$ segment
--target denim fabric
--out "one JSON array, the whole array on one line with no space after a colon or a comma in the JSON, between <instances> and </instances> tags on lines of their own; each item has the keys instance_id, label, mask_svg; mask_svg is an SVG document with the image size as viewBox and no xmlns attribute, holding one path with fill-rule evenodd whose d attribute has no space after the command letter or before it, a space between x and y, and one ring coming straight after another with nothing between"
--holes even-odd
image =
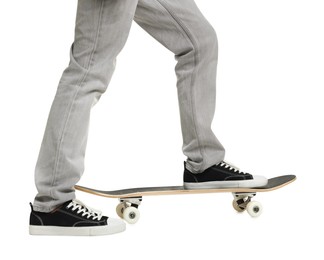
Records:
<instances>
[{"instance_id":1,"label":"denim fabric","mask_svg":"<svg viewBox=\"0 0 324 260\"><path fill-rule=\"evenodd\" d=\"M133 20L148 33L173 53L177 63L175 68L183 141L183 152L187 159L187 169L194 173L198 173L223 160L225 151L211 129L211 124L214 116L216 91L216 73L218 49L217 37L213 28L202 14L193 0L79 0L77 11L75 29L75 36L70 51L70 63L64 71L59 83L49 116L35 170L35 181L38 191L34 203L35 211L49 212L58 205L75 198L73 186L78 182L84 172L84 161L91 108L95 105L106 90L115 69L117 56L125 45Z\"/></svg>"}]
</instances>

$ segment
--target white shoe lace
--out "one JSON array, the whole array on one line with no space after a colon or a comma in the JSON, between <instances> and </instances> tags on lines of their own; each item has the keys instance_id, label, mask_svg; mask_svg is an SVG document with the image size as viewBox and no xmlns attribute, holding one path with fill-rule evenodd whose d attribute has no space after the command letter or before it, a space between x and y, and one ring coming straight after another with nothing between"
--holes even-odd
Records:
<instances>
[{"instance_id":1,"label":"white shoe lace","mask_svg":"<svg viewBox=\"0 0 324 260\"><path fill-rule=\"evenodd\" d=\"M100 221L102 217L102 212L99 211L89 207L85 205L85 204L78 200L74 199L68 204L67 208L71 208L72 206L72 211L73 211L77 210L77 214L78 214L82 213L82 217L87 216L88 219L91 218L94 220L96 220L96 219Z\"/></svg>"},{"instance_id":2,"label":"white shoe lace","mask_svg":"<svg viewBox=\"0 0 324 260\"><path fill-rule=\"evenodd\" d=\"M247 174L241 171L240 170L239 168L235 166L231 163L223 161L219 164L219 166L231 171L233 171L234 173L243 174Z\"/></svg>"}]
</instances>

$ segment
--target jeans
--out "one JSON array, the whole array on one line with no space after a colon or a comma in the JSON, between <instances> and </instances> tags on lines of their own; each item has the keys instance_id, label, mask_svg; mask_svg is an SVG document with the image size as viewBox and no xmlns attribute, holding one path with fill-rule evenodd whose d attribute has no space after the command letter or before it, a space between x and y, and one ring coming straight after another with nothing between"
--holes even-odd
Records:
<instances>
[{"instance_id":1,"label":"jeans","mask_svg":"<svg viewBox=\"0 0 324 260\"><path fill-rule=\"evenodd\" d=\"M62 203L75 198L74 186L82 176L84 169L84 160L87 141L90 111L106 90L115 69L117 56L125 45L133 20L148 33L174 54L177 62L175 68L183 141L183 152L187 159L186 167L193 173L199 173L223 160L225 152L223 147L214 135L211 126L215 110L216 84L216 72L218 53L218 46L217 37L214 29L202 14L193 0L79 0L78 4L75 27L75 36L70 51L70 61L61 78L52 104L35 170L35 181L38 192L35 198L34 207L35 211L49 212Z\"/></svg>"}]
</instances>

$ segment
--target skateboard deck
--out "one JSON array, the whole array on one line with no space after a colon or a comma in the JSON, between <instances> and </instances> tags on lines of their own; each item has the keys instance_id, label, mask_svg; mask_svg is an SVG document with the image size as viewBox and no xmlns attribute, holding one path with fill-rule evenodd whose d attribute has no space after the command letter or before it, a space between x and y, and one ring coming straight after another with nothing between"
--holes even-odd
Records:
<instances>
[{"instance_id":1,"label":"skateboard deck","mask_svg":"<svg viewBox=\"0 0 324 260\"><path fill-rule=\"evenodd\" d=\"M255 201L251 201L251 198L255 196L259 192L267 192L279 189L291 183L296 180L296 175L285 175L268 179L268 183L266 186L253 188L229 188L207 189L187 189L183 186L169 186L147 187L143 187L126 189L107 191L94 189L82 186L76 185L74 189L84 192L109 198L116 198L120 200L120 203L117 207L117 214L131 224L137 222L139 215L138 206L140 205L143 196L173 195L190 194L219 193L224 193L228 192L233 194L234 197L233 204L234 209L241 212L247 209L248 212L251 216L256 217L260 215L262 211L262 207L260 203Z\"/></svg>"},{"instance_id":2,"label":"skateboard deck","mask_svg":"<svg viewBox=\"0 0 324 260\"><path fill-rule=\"evenodd\" d=\"M166 186L148 187L144 187L125 189L109 191L98 190L82 186L76 185L75 188L77 190L100 196L111 198L126 198L147 196L166 195L191 194L211 193L230 192L265 192L275 190L287 185L295 180L297 176L291 175L286 175L269 179L267 185L262 187L252 188L229 188L207 189L185 189L184 186Z\"/></svg>"}]
</instances>

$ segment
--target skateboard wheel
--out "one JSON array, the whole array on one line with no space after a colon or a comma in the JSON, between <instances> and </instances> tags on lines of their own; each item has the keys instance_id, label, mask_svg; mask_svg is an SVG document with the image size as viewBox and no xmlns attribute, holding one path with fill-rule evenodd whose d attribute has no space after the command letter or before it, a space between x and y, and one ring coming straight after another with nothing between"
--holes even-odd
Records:
<instances>
[{"instance_id":1,"label":"skateboard wheel","mask_svg":"<svg viewBox=\"0 0 324 260\"><path fill-rule=\"evenodd\" d=\"M238 201L234 199L232 203L233 207L237 212L241 212L245 211L246 207L243 205L238 204Z\"/></svg>"},{"instance_id":2,"label":"skateboard wheel","mask_svg":"<svg viewBox=\"0 0 324 260\"><path fill-rule=\"evenodd\" d=\"M261 215L263 207L262 209L262 207L261 203L260 203L256 201L252 201L248 203L247 207L247 211L251 217L257 217Z\"/></svg>"},{"instance_id":3,"label":"skateboard wheel","mask_svg":"<svg viewBox=\"0 0 324 260\"><path fill-rule=\"evenodd\" d=\"M123 219L123 213L125 209L124 203L119 203L116 208L116 212L118 216L122 219Z\"/></svg>"},{"instance_id":4,"label":"skateboard wheel","mask_svg":"<svg viewBox=\"0 0 324 260\"><path fill-rule=\"evenodd\" d=\"M123 210L123 218L126 222L130 224L134 224L138 221L140 217L140 213L138 209L134 207L130 206L132 207L128 207Z\"/></svg>"}]
</instances>

